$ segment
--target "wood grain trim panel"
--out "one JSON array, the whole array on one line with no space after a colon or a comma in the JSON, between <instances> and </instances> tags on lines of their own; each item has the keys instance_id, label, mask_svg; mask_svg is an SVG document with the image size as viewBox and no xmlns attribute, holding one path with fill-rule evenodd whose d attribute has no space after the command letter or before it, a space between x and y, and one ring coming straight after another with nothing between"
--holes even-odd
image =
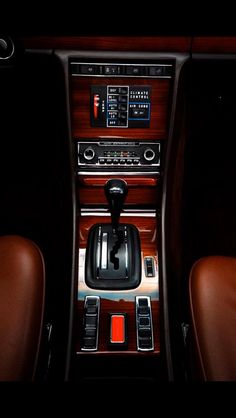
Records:
<instances>
[{"instance_id":1,"label":"wood grain trim panel","mask_svg":"<svg viewBox=\"0 0 236 418\"><path fill-rule=\"evenodd\" d=\"M164 52L207 53L236 53L236 36L178 36L174 37L168 36L133 37L129 36L109 37L93 36L89 37L70 36L65 37L61 36L39 36L37 37L22 37L20 40L24 47L24 48L35 49L50 49L81 50L104 51L129 51L152 52Z\"/></svg>"},{"instance_id":2,"label":"wood grain trim panel","mask_svg":"<svg viewBox=\"0 0 236 418\"><path fill-rule=\"evenodd\" d=\"M146 187L142 188L138 187L134 187L129 190L129 193L125 201L124 207L131 205L135 206L140 205L156 206L158 202L159 198L159 191L154 189L153 187ZM84 206L89 205L107 205L107 200L105 196L104 189L103 187L84 187L86 188L81 187L78 194L79 204Z\"/></svg>"},{"instance_id":3,"label":"wood grain trim panel","mask_svg":"<svg viewBox=\"0 0 236 418\"><path fill-rule=\"evenodd\" d=\"M224 53L222 54L231 53L236 53L236 37L226 37L220 36L222 37L194 37L193 39L192 48L192 52L195 53Z\"/></svg>"},{"instance_id":4,"label":"wood grain trim panel","mask_svg":"<svg viewBox=\"0 0 236 418\"><path fill-rule=\"evenodd\" d=\"M117 138L136 139L165 139L168 134L169 108L170 104L170 99L171 79L137 79L131 77L127 79L121 78L111 78L81 77L71 76L71 112L72 132L73 138L77 139L82 138L109 138L113 137ZM90 120L90 85L125 85L127 84L132 85L146 85L151 86L152 91L151 96L151 114L150 127L145 129L141 128L101 128L91 127Z\"/></svg>"},{"instance_id":5,"label":"wood grain trim panel","mask_svg":"<svg viewBox=\"0 0 236 418\"><path fill-rule=\"evenodd\" d=\"M173 37L169 36L157 37L144 37L120 36L116 37L106 36L108 37L94 36L89 37L87 36L82 37L76 36L53 36L49 37L45 36L37 37L22 37L21 41L24 47L38 49L44 48L49 49L83 50L104 51L125 51L166 52L170 51L173 52L190 52L191 37L187 36L181 36Z\"/></svg>"},{"instance_id":6,"label":"wood grain trim panel","mask_svg":"<svg viewBox=\"0 0 236 418\"><path fill-rule=\"evenodd\" d=\"M113 175L109 176L88 176L82 175L78 176L78 183L84 186L90 186L99 187L104 186L104 185L109 179L118 177L123 179L127 184L130 187L141 187L146 186L153 187L157 186L158 181L158 177L138 176L137 177L129 176L129 177Z\"/></svg>"}]
</instances>

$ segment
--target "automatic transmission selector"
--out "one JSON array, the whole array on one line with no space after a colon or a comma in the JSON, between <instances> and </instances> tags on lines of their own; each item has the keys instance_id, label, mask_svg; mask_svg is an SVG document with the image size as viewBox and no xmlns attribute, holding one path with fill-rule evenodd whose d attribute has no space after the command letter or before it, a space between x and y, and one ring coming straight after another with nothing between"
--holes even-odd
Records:
<instances>
[{"instance_id":1,"label":"automatic transmission selector","mask_svg":"<svg viewBox=\"0 0 236 418\"><path fill-rule=\"evenodd\" d=\"M134 225L119 223L120 216L128 191L127 183L121 179L109 179L104 187L111 216L111 223L97 224L92 227L89 233L87 251L86 249L85 280L88 286L97 289L130 289L138 286L141 279L141 257L139 233L137 229Z\"/></svg>"},{"instance_id":2,"label":"automatic transmission selector","mask_svg":"<svg viewBox=\"0 0 236 418\"><path fill-rule=\"evenodd\" d=\"M108 201L109 209L110 209L113 232L117 232L118 228L119 220L121 211L123 207L124 202L128 192L127 184L124 180L120 179L109 179L105 185L105 194Z\"/></svg>"}]
</instances>

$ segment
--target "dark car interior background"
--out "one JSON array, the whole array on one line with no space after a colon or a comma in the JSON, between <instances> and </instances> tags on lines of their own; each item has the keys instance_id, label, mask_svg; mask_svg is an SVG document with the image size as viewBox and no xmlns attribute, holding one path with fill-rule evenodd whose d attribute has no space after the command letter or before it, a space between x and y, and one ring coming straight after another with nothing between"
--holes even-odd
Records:
<instances>
[{"instance_id":1,"label":"dark car interior background","mask_svg":"<svg viewBox=\"0 0 236 418\"><path fill-rule=\"evenodd\" d=\"M235 127L236 113L236 37L184 36L17 36L1 35L0 40L0 195L0 236L17 235L33 241L41 251L45 265L45 300L42 332L35 381L70 381L90 385L132 384L143 385L172 381L225 380L226 374L204 374L195 338L189 292L189 278L192 267L199 258L211 256L236 257ZM229 297L232 313L222 312L225 319L235 325L236 300L232 290ZM235 350L235 337L230 340L230 349ZM221 356L227 358L229 350L225 347Z\"/></svg>"}]
</instances>

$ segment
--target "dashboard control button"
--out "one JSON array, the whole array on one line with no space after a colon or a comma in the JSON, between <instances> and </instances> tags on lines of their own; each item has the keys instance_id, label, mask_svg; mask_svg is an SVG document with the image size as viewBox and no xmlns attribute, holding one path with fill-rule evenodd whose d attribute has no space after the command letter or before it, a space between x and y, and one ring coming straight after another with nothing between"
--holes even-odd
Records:
<instances>
[{"instance_id":1,"label":"dashboard control button","mask_svg":"<svg viewBox=\"0 0 236 418\"><path fill-rule=\"evenodd\" d=\"M145 273L146 277L154 277L155 275L154 262L154 258L152 257L145 257L144 260Z\"/></svg>"},{"instance_id":2,"label":"dashboard control button","mask_svg":"<svg viewBox=\"0 0 236 418\"><path fill-rule=\"evenodd\" d=\"M94 65L84 65L86 64L80 66L80 73L83 74L95 74L96 72L96 66Z\"/></svg>"},{"instance_id":3,"label":"dashboard control button","mask_svg":"<svg viewBox=\"0 0 236 418\"><path fill-rule=\"evenodd\" d=\"M163 76L164 74L164 67L162 66L153 66L149 68L149 75L152 76Z\"/></svg>"},{"instance_id":4,"label":"dashboard control button","mask_svg":"<svg viewBox=\"0 0 236 418\"><path fill-rule=\"evenodd\" d=\"M126 74L129 75L136 75L134 76L142 75L142 67L138 66L127 66L126 69Z\"/></svg>"},{"instance_id":5,"label":"dashboard control button","mask_svg":"<svg viewBox=\"0 0 236 418\"><path fill-rule=\"evenodd\" d=\"M118 98L118 102L121 103L127 103L127 95L119 95Z\"/></svg>"},{"instance_id":6,"label":"dashboard control button","mask_svg":"<svg viewBox=\"0 0 236 418\"><path fill-rule=\"evenodd\" d=\"M108 75L114 75L118 74L118 66L114 65L108 65L110 66L106 66L104 67L105 71L105 74Z\"/></svg>"}]
</instances>

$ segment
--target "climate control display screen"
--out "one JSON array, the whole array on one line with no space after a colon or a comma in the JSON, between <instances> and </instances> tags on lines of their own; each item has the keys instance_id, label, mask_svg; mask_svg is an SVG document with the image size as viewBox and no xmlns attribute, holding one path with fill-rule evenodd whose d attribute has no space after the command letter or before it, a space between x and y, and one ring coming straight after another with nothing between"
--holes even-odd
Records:
<instances>
[{"instance_id":1,"label":"climate control display screen","mask_svg":"<svg viewBox=\"0 0 236 418\"><path fill-rule=\"evenodd\" d=\"M91 86L91 126L98 127L130 128L148 128L150 124L151 102L151 86L142 86L140 85L136 86L118 85L99 86Z\"/></svg>"}]
</instances>

